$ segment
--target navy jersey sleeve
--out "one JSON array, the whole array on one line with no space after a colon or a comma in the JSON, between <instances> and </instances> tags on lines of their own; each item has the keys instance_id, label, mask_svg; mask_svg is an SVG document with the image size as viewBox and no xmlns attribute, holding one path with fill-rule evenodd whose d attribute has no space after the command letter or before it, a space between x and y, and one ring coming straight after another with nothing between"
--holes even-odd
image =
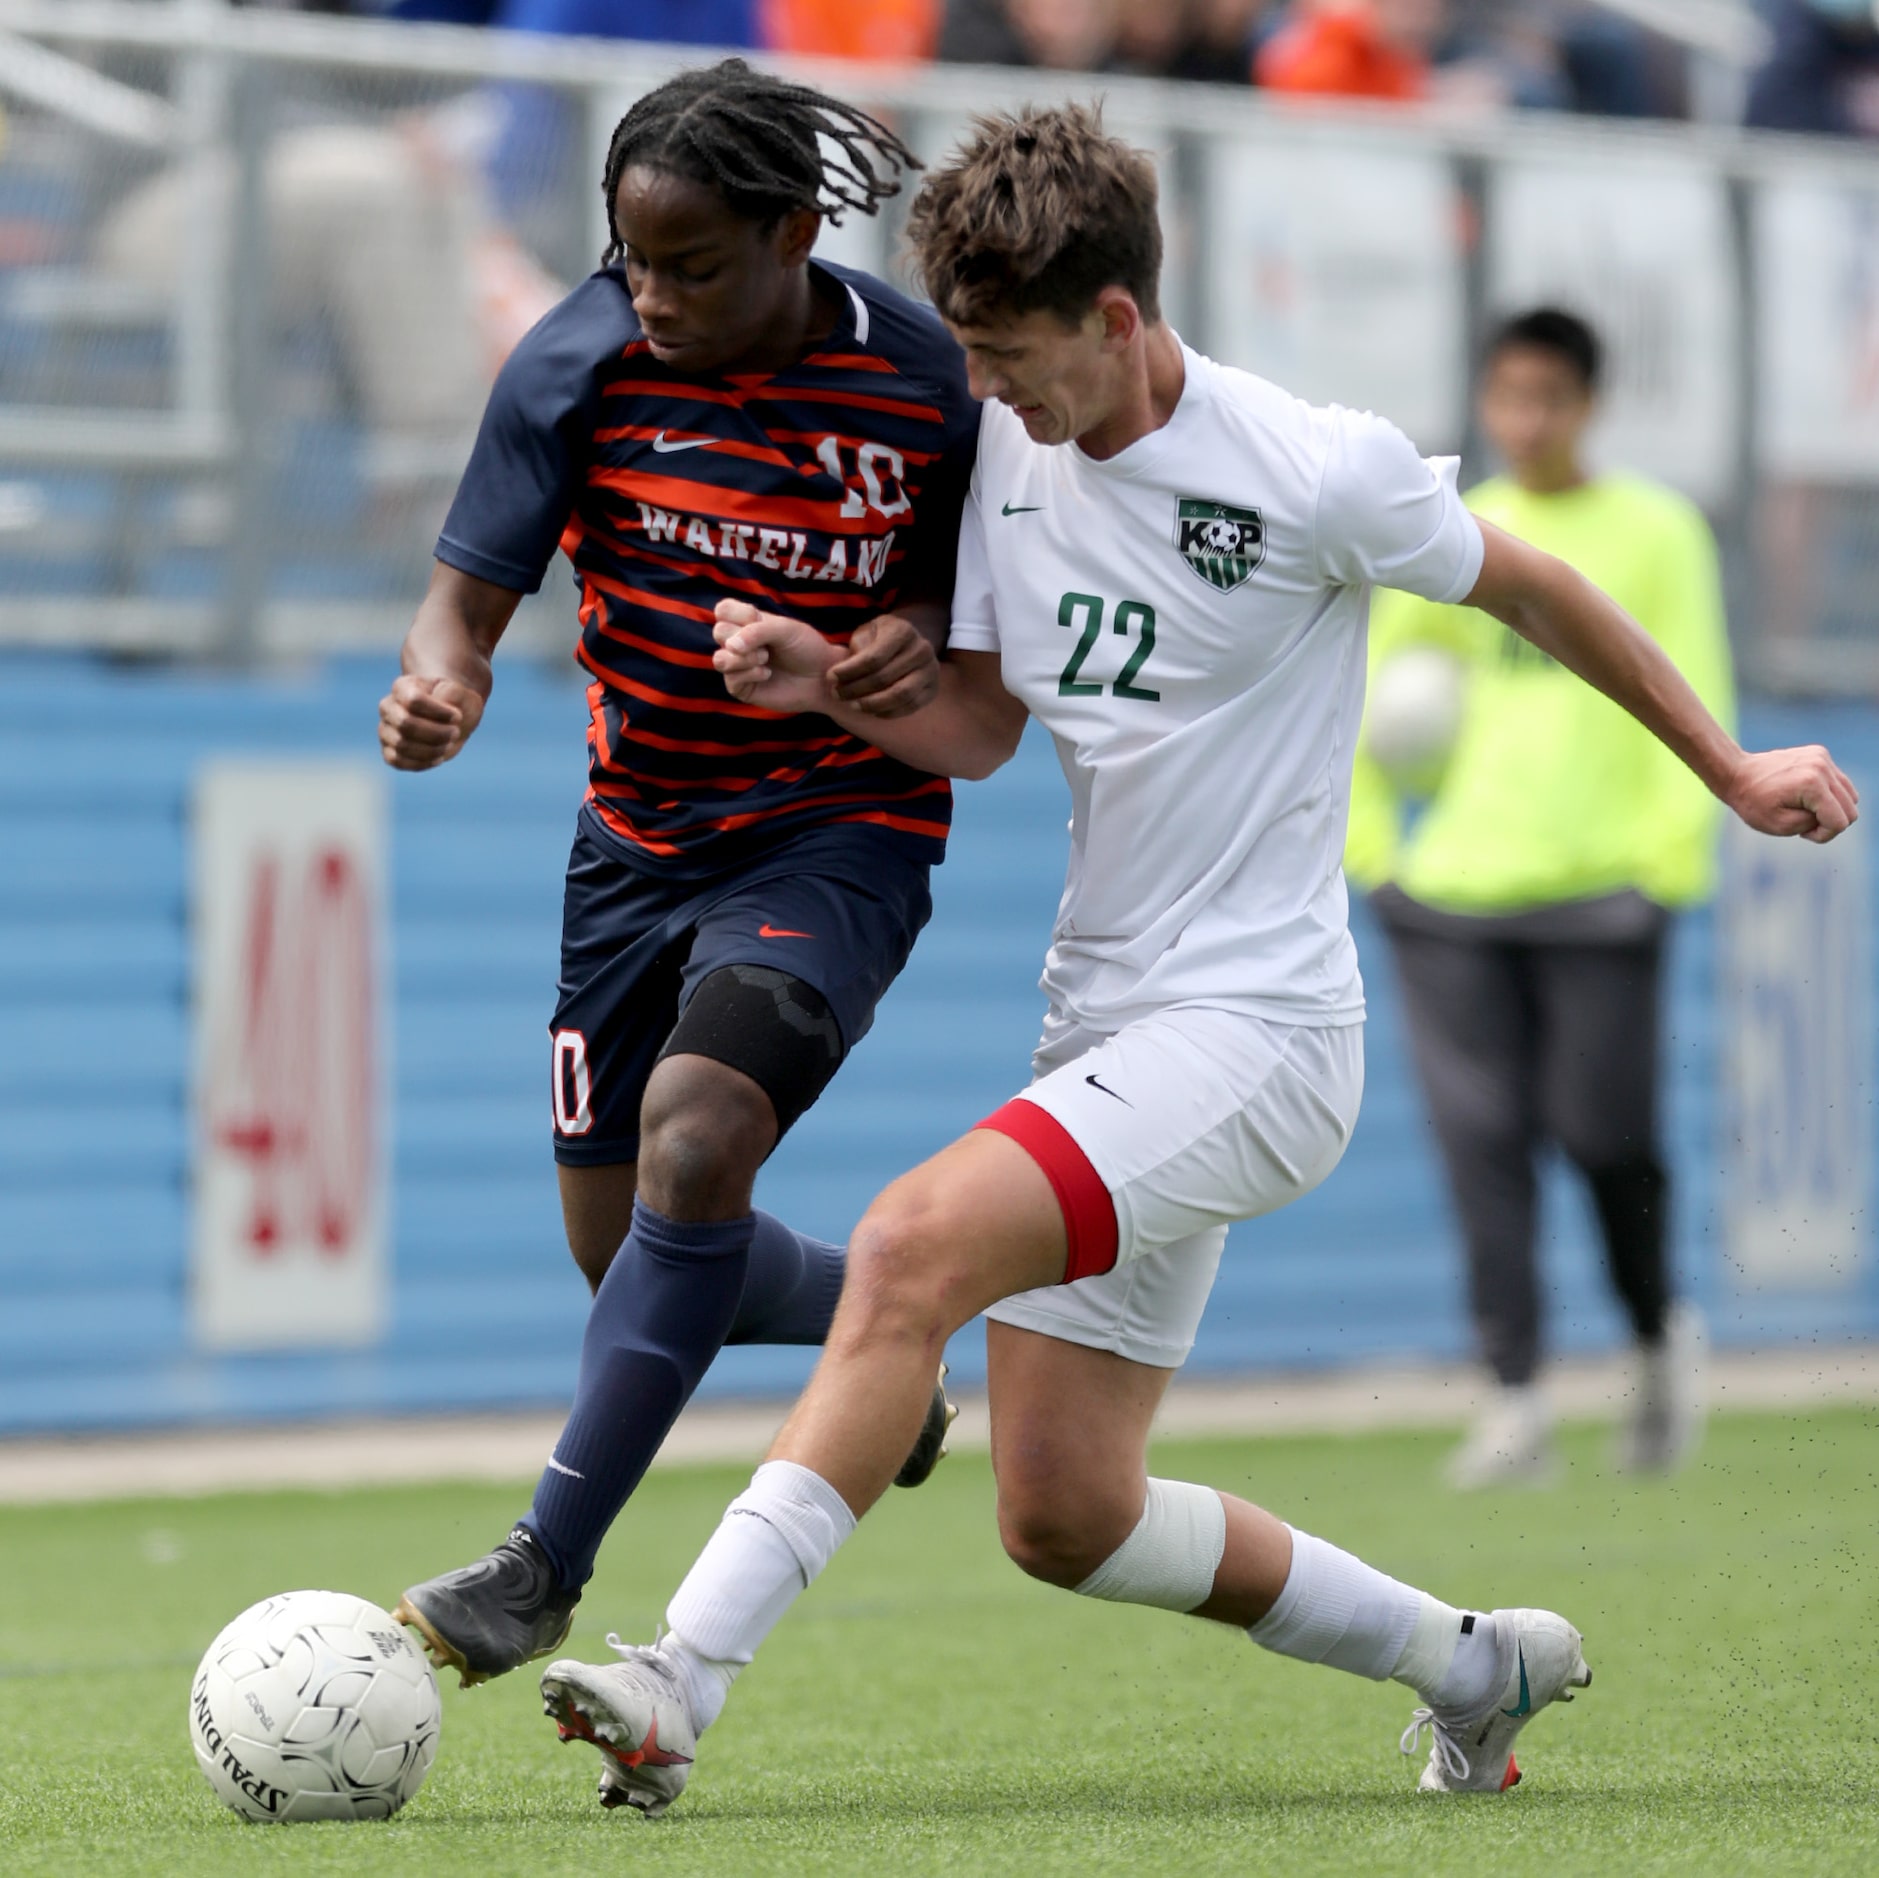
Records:
<instances>
[{"instance_id":1,"label":"navy jersey sleeve","mask_svg":"<svg viewBox=\"0 0 1879 1878\"><path fill-rule=\"evenodd\" d=\"M955 368L940 380L941 408L946 414L945 444L922 504L921 524L901 582L907 599L949 601L953 593L961 517L976 458L980 408L966 389L963 359L952 339L941 330L941 338L952 354L946 363Z\"/></svg>"},{"instance_id":2,"label":"navy jersey sleeve","mask_svg":"<svg viewBox=\"0 0 1879 1878\"><path fill-rule=\"evenodd\" d=\"M948 601L953 591L960 517L976 457L980 411L969 391L963 352L933 311L871 275L833 265L828 270L853 288L868 303L872 342L907 379L926 388L943 417L940 456L922 492L918 521L898 583L900 599Z\"/></svg>"},{"instance_id":3,"label":"navy jersey sleeve","mask_svg":"<svg viewBox=\"0 0 1879 1878\"><path fill-rule=\"evenodd\" d=\"M601 367L638 334L629 298L615 276L602 271L577 288L525 335L498 375L471 455L435 549L436 559L478 578L518 592L537 592L562 537L586 474L601 395Z\"/></svg>"}]
</instances>

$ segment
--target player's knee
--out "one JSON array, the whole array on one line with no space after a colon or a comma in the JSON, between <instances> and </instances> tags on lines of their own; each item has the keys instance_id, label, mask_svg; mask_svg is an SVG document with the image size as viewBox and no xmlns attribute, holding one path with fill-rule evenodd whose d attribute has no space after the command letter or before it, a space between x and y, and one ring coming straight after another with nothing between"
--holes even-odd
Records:
<instances>
[{"instance_id":1,"label":"player's knee","mask_svg":"<svg viewBox=\"0 0 1879 1878\"><path fill-rule=\"evenodd\" d=\"M963 1290L951 1253L956 1239L948 1230L944 1208L899 1182L872 1204L851 1237L844 1291L844 1314L853 1335L868 1342L891 1337L941 1343L960 1320L954 1298Z\"/></svg>"},{"instance_id":2,"label":"player's knee","mask_svg":"<svg viewBox=\"0 0 1879 1878\"><path fill-rule=\"evenodd\" d=\"M1130 1491L1121 1487L1066 1491L1051 1483L1009 1489L1001 1480L998 1513L1000 1538L1007 1556L1029 1576L1069 1590L1083 1584L1127 1539L1142 1515L1141 1482L1136 1480Z\"/></svg>"},{"instance_id":3,"label":"player's knee","mask_svg":"<svg viewBox=\"0 0 1879 1878\"><path fill-rule=\"evenodd\" d=\"M672 1217L685 1218L746 1204L757 1172L775 1137L775 1122L766 1097L746 1079L718 1065L690 1059L687 1069L665 1063L649 1085L642 1109L638 1184L649 1205Z\"/></svg>"},{"instance_id":4,"label":"player's knee","mask_svg":"<svg viewBox=\"0 0 1879 1878\"><path fill-rule=\"evenodd\" d=\"M1454 1159L1478 1165L1523 1166L1535 1151L1532 1123L1515 1111L1485 1104L1467 1111L1458 1107L1438 1116L1438 1127L1445 1149Z\"/></svg>"},{"instance_id":5,"label":"player's knee","mask_svg":"<svg viewBox=\"0 0 1879 1878\"><path fill-rule=\"evenodd\" d=\"M1662 1170L1646 1131L1600 1125L1587 1117L1552 1130L1561 1151L1584 1176L1596 1183L1651 1185L1662 1180Z\"/></svg>"}]
</instances>

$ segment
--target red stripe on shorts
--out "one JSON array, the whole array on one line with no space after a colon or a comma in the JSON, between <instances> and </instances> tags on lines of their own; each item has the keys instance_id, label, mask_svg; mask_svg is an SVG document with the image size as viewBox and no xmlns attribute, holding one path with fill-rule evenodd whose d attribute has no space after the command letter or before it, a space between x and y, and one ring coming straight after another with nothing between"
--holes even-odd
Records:
<instances>
[{"instance_id":1,"label":"red stripe on shorts","mask_svg":"<svg viewBox=\"0 0 1879 1878\"><path fill-rule=\"evenodd\" d=\"M1111 1271L1117 1260L1118 1232L1113 1202L1104 1182L1072 1135L1046 1109L1025 1099L1016 1097L975 1126L1004 1134L1024 1149L1044 1172L1060 1204L1069 1248L1063 1283Z\"/></svg>"}]
</instances>

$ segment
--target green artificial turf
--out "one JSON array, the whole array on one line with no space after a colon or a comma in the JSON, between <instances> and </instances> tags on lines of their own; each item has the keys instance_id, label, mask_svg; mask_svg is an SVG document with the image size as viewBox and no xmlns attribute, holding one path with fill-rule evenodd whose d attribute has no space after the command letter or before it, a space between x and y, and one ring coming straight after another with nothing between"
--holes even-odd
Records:
<instances>
[{"instance_id":1,"label":"green artificial turf","mask_svg":"<svg viewBox=\"0 0 1879 1878\"><path fill-rule=\"evenodd\" d=\"M318 1584L392 1601L405 1583L481 1553L523 1503L525 1492L437 1487L0 1511L0 1872L165 1874L610 1872L709 1873L1549 1873L1870 1873L1879 1870L1879 1735L1871 1696L1879 1660L1879 1438L1868 1414L1719 1420L1701 1464L1673 1484L1614 1481L1592 1431L1569 1435L1569 1482L1554 1492L1461 1500L1431 1485L1445 1441L1431 1435L1191 1443L1159 1450L1156 1469L1242 1491L1456 1603L1554 1605L1581 1625L1597 1681L1574 1706L1546 1712L1522 1740L1526 1783L1504 1799L1421 1798L1395 1744L1413 1701L1406 1691L1267 1657L1227 1630L1157 1613L1090 1604L1027 1582L997 1552L986 1461L955 1456L925 1490L891 1497L780 1629L705 1745L688 1795L663 1822L596 1808L592 1750L558 1746L526 1671L468 1695L447 1687L442 1752L425 1790L394 1822L251 1828L219 1808L195 1770L183 1725L190 1669L222 1621L268 1592ZM597 1656L607 1629L646 1639L667 1593L744 1475L702 1468L654 1474L611 1538L570 1647Z\"/></svg>"}]
</instances>

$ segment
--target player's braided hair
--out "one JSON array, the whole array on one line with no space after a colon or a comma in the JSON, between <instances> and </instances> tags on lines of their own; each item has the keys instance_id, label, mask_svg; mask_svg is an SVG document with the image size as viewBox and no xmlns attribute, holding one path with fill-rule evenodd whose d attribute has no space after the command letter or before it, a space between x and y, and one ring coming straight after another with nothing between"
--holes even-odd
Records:
<instances>
[{"instance_id":1,"label":"player's braided hair","mask_svg":"<svg viewBox=\"0 0 1879 1878\"><path fill-rule=\"evenodd\" d=\"M636 102L613 130L602 184L610 228L620 179L628 167L640 165L689 178L717 190L735 213L769 226L793 211L811 209L837 224L850 208L870 215L901 187L898 171L920 167L919 160L892 131L862 110L810 87L755 70L742 59L729 58L712 67L684 71ZM609 263L623 251L617 232L601 260Z\"/></svg>"}]
</instances>

